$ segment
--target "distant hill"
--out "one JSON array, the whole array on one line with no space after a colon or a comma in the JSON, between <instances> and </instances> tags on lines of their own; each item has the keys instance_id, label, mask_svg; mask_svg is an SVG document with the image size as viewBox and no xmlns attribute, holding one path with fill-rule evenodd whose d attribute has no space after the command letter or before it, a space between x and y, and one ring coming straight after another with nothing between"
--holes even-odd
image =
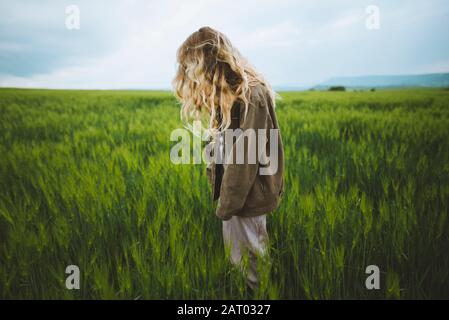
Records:
<instances>
[{"instance_id":1,"label":"distant hill","mask_svg":"<svg viewBox=\"0 0 449 320\"><path fill-rule=\"evenodd\" d=\"M369 88L410 87L449 87L449 73L437 73L433 74L409 75L376 75L353 77L338 77L332 78L316 86L315 89L326 89L332 86L344 86L350 88Z\"/></svg>"}]
</instances>

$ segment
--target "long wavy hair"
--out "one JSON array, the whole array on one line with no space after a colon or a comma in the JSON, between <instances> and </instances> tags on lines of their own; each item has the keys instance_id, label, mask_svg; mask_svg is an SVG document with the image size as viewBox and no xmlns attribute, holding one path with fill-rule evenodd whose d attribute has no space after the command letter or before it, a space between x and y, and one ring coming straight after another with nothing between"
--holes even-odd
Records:
<instances>
[{"instance_id":1,"label":"long wavy hair","mask_svg":"<svg viewBox=\"0 0 449 320\"><path fill-rule=\"evenodd\" d=\"M191 120L202 120L206 114L209 118L209 134L214 138L214 133L227 129L231 123L231 110L235 101L239 99L245 104L245 117L249 106L252 87L258 84L262 84L267 88L274 107L275 103L275 94L270 85L264 79L248 62L231 43L225 35L209 27L202 27L187 38L177 51L177 58L178 68L173 83L175 94L181 102L181 118L186 124ZM221 121L216 118L219 113Z\"/></svg>"}]
</instances>

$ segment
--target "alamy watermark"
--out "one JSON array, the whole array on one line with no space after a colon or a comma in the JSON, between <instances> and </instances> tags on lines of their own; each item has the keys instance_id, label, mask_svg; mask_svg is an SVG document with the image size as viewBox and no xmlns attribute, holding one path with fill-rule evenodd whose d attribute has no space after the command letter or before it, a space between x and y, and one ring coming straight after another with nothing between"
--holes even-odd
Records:
<instances>
[{"instance_id":1,"label":"alamy watermark","mask_svg":"<svg viewBox=\"0 0 449 320\"><path fill-rule=\"evenodd\" d=\"M80 10L78 6L76 5L67 5L65 9L66 18L65 19L65 27L69 30L79 30L80 28Z\"/></svg>"},{"instance_id":2,"label":"alamy watermark","mask_svg":"<svg viewBox=\"0 0 449 320\"><path fill-rule=\"evenodd\" d=\"M365 21L365 25L368 30L379 30L380 28L380 9L378 6L374 5L370 5L365 8L365 12L367 16Z\"/></svg>"},{"instance_id":3,"label":"alamy watermark","mask_svg":"<svg viewBox=\"0 0 449 320\"><path fill-rule=\"evenodd\" d=\"M179 141L170 149L170 158L173 164L200 164L204 162L208 164L213 162L219 164L227 165L234 164L259 164L259 175L275 175L278 169L278 159L279 129L227 129L219 133L216 139L202 148L202 142L208 141L207 136L202 134L201 125L201 121L194 121L193 130L193 140L192 142L190 136L191 131L185 128L181 128L173 130L170 136L170 141ZM191 155L192 148L193 150L193 162Z\"/></svg>"},{"instance_id":4,"label":"alamy watermark","mask_svg":"<svg viewBox=\"0 0 449 320\"><path fill-rule=\"evenodd\" d=\"M368 290L371 290L376 289L376 290L380 289L380 270L378 266L376 265L370 265L366 267L365 272L365 273L370 275L366 278L365 285Z\"/></svg>"},{"instance_id":5,"label":"alamy watermark","mask_svg":"<svg viewBox=\"0 0 449 320\"><path fill-rule=\"evenodd\" d=\"M68 274L65 284L67 289L71 290L76 289L80 289L80 271L78 266L74 265L70 265L66 267L65 273Z\"/></svg>"}]
</instances>

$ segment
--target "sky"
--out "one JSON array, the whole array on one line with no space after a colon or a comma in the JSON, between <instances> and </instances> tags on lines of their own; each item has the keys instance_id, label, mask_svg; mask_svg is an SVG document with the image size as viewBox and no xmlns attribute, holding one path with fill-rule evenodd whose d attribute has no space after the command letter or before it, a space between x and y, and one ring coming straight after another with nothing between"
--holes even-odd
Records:
<instances>
[{"instance_id":1,"label":"sky","mask_svg":"<svg viewBox=\"0 0 449 320\"><path fill-rule=\"evenodd\" d=\"M73 89L169 89L176 69L176 50L190 34L203 26L209 26L225 33L239 50L274 87L303 88L313 86L334 77L347 76L406 74L449 72L449 0L405 1L377 0L246 0L236 1L212 0L104 1L1 0L0 8L0 87L66 88ZM67 28L67 22L73 12L66 13L66 7L74 4L79 10L79 29ZM378 9L378 28L372 28L373 15L369 5Z\"/></svg>"}]
</instances>

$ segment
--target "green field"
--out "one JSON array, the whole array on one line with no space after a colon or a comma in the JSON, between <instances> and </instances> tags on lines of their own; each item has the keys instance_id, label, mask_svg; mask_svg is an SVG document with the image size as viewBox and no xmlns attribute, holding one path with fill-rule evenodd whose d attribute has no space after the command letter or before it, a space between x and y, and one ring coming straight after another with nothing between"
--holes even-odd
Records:
<instances>
[{"instance_id":1,"label":"green field","mask_svg":"<svg viewBox=\"0 0 449 320\"><path fill-rule=\"evenodd\" d=\"M144 91L63 91L0 89L0 298L63 299L109 299L236 298L303 299L354 298L358 299L429 298L449 298L449 90L416 89L369 92L314 92L282 93L277 109L286 155L286 180L285 193L281 207L267 219L270 238L271 273L264 272L260 289L251 296L246 290L242 276L228 265L223 248L221 222L215 216L204 165L174 165L169 161L170 131L180 127L179 106L171 93ZM381 290L365 289L365 267L373 263L381 269ZM81 290L67 290L65 268L71 264L79 266L81 273Z\"/></svg>"}]
</instances>

